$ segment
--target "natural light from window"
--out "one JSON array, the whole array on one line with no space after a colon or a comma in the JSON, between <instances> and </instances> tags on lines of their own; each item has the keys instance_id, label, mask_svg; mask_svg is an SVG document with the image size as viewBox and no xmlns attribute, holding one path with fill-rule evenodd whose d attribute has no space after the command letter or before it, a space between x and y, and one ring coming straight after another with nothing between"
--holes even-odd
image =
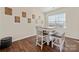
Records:
<instances>
[{"instance_id":1,"label":"natural light from window","mask_svg":"<svg viewBox=\"0 0 79 59\"><path fill-rule=\"evenodd\" d=\"M65 27L65 13L58 13L60 14L49 15L48 18L48 26L56 26Z\"/></svg>"}]
</instances>

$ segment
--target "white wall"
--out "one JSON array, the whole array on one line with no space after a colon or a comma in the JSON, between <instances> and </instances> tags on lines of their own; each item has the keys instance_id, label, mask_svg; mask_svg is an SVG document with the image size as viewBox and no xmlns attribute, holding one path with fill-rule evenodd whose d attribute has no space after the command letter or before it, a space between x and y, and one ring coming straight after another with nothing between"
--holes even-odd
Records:
<instances>
[{"instance_id":1,"label":"white wall","mask_svg":"<svg viewBox=\"0 0 79 59\"><path fill-rule=\"evenodd\" d=\"M35 31L35 27L36 23L35 22L38 18L39 22L37 23L40 23L43 19L44 21L44 17L43 13L40 12L42 11L35 9L37 8L32 8L30 7L26 8L22 7L24 8L20 7L22 8L18 7L12 7L12 14L13 12L12 16L10 15L5 15L5 11L4 7L1 7L0 10L0 38L2 38L8 36L12 36L13 37L13 41L19 40L23 38L24 38L35 35L36 34ZM28 23L27 20L28 17L32 17L31 18L33 17L30 15L35 14L36 18L34 19L32 19L32 23ZM20 23L16 23L14 22L15 20L14 16L20 16ZM25 18L22 17L22 11L26 11L27 15L27 17ZM41 16L41 17L39 20L38 17ZM42 26L44 24L38 24Z\"/></svg>"},{"instance_id":2,"label":"white wall","mask_svg":"<svg viewBox=\"0 0 79 59\"><path fill-rule=\"evenodd\" d=\"M46 14L46 25L47 23L47 16L52 14L61 13L63 12L66 13L66 22L65 23L67 28L65 30L67 38L68 37L79 39L79 8L75 7L68 7L70 8L66 7L65 8L61 8L51 11L47 13Z\"/></svg>"}]
</instances>

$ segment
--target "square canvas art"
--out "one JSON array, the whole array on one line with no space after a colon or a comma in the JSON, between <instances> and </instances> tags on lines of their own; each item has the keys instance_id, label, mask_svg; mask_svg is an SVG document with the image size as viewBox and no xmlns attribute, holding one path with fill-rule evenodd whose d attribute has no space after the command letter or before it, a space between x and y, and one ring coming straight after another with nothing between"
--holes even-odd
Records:
<instances>
[{"instance_id":1,"label":"square canvas art","mask_svg":"<svg viewBox=\"0 0 79 59\"><path fill-rule=\"evenodd\" d=\"M28 23L31 23L31 18L28 18Z\"/></svg>"},{"instance_id":2,"label":"square canvas art","mask_svg":"<svg viewBox=\"0 0 79 59\"><path fill-rule=\"evenodd\" d=\"M12 15L12 8L5 7L5 15Z\"/></svg>"},{"instance_id":3,"label":"square canvas art","mask_svg":"<svg viewBox=\"0 0 79 59\"><path fill-rule=\"evenodd\" d=\"M35 15L33 13L32 15L32 19L35 19Z\"/></svg>"},{"instance_id":4,"label":"square canvas art","mask_svg":"<svg viewBox=\"0 0 79 59\"><path fill-rule=\"evenodd\" d=\"M26 17L26 12L22 12L22 17Z\"/></svg>"},{"instance_id":5,"label":"square canvas art","mask_svg":"<svg viewBox=\"0 0 79 59\"><path fill-rule=\"evenodd\" d=\"M20 23L20 17L19 16L15 16L15 23Z\"/></svg>"}]
</instances>

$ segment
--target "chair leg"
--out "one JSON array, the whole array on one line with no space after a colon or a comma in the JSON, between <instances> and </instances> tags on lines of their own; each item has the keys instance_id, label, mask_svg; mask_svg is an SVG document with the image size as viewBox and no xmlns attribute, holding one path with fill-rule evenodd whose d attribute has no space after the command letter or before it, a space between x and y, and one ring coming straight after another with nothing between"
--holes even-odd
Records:
<instances>
[{"instance_id":1,"label":"chair leg","mask_svg":"<svg viewBox=\"0 0 79 59\"><path fill-rule=\"evenodd\" d=\"M47 45L49 45L49 41L50 43L49 38L50 37L45 38L47 39Z\"/></svg>"},{"instance_id":2,"label":"chair leg","mask_svg":"<svg viewBox=\"0 0 79 59\"><path fill-rule=\"evenodd\" d=\"M41 45L41 51L43 48L43 38L42 36Z\"/></svg>"},{"instance_id":3,"label":"chair leg","mask_svg":"<svg viewBox=\"0 0 79 59\"><path fill-rule=\"evenodd\" d=\"M53 48L54 42L54 40L55 38L52 39L51 47Z\"/></svg>"},{"instance_id":4,"label":"chair leg","mask_svg":"<svg viewBox=\"0 0 79 59\"><path fill-rule=\"evenodd\" d=\"M36 37L36 47L38 43L38 37Z\"/></svg>"},{"instance_id":5,"label":"chair leg","mask_svg":"<svg viewBox=\"0 0 79 59\"><path fill-rule=\"evenodd\" d=\"M53 43L52 41L51 47L53 48Z\"/></svg>"},{"instance_id":6,"label":"chair leg","mask_svg":"<svg viewBox=\"0 0 79 59\"><path fill-rule=\"evenodd\" d=\"M38 40L36 40L36 45L37 47Z\"/></svg>"},{"instance_id":7,"label":"chair leg","mask_svg":"<svg viewBox=\"0 0 79 59\"><path fill-rule=\"evenodd\" d=\"M64 44L65 44L64 42L61 46L60 44L60 51L61 53L64 49Z\"/></svg>"},{"instance_id":8,"label":"chair leg","mask_svg":"<svg viewBox=\"0 0 79 59\"><path fill-rule=\"evenodd\" d=\"M47 41L47 45L49 45L49 41Z\"/></svg>"},{"instance_id":9,"label":"chair leg","mask_svg":"<svg viewBox=\"0 0 79 59\"><path fill-rule=\"evenodd\" d=\"M63 43L62 47L62 51L64 51L64 47L65 47Z\"/></svg>"},{"instance_id":10,"label":"chair leg","mask_svg":"<svg viewBox=\"0 0 79 59\"><path fill-rule=\"evenodd\" d=\"M60 52L62 52L62 48L60 48Z\"/></svg>"},{"instance_id":11,"label":"chair leg","mask_svg":"<svg viewBox=\"0 0 79 59\"><path fill-rule=\"evenodd\" d=\"M43 45L41 45L41 51L43 49Z\"/></svg>"},{"instance_id":12,"label":"chair leg","mask_svg":"<svg viewBox=\"0 0 79 59\"><path fill-rule=\"evenodd\" d=\"M63 46L64 45L60 46L60 52L64 51L63 50Z\"/></svg>"}]
</instances>

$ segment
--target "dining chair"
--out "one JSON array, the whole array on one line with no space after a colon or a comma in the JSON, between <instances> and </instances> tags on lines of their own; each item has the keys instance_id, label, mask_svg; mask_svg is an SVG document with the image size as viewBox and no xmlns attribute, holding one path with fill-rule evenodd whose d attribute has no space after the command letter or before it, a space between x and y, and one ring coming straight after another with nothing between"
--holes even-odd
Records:
<instances>
[{"instance_id":1,"label":"dining chair","mask_svg":"<svg viewBox=\"0 0 79 59\"><path fill-rule=\"evenodd\" d=\"M60 31L62 30L59 30L59 31L56 31L56 33L52 35L52 39L53 37L52 42L52 47L53 49L53 45L54 45L59 48L60 52L62 52L64 48L65 38L65 32L58 32Z\"/></svg>"},{"instance_id":2,"label":"dining chair","mask_svg":"<svg viewBox=\"0 0 79 59\"><path fill-rule=\"evenodd\" d=\"M38 27L37 25L36 30L36 47L37 45L41 47L41 51L43 48L43 44L47 43L48 35L46 32L47 31L43 31L45 30L41 27Z\"/></svg>"}]
</instances>

